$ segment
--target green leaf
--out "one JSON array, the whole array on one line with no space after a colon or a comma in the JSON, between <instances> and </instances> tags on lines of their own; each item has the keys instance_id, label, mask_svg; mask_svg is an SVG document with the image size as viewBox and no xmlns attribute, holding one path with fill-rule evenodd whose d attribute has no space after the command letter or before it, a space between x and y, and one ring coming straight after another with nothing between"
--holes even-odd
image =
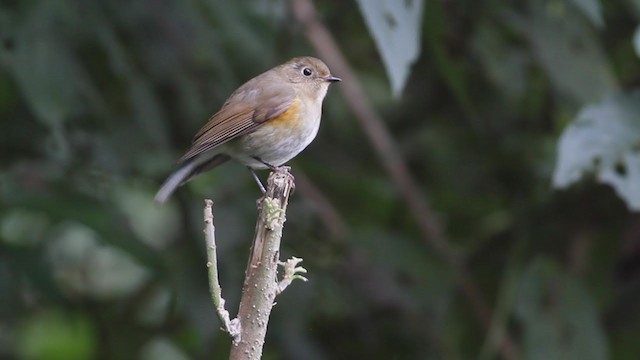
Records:
<instances>
[{"instance_id":1,"label":"green leaf","mask_svg":"<svg viewBox=\"0 0 640 360\"><path fill-rule=\"evenodd\" d=\"M581 17L576 15L576 11L570 11L564 2L557 0L540 1L536 0L529 0L530 19L523 21L514 19L514 25L520 28L529 39L535 56L548 75L556 90L562 95L580 104L601 100L604 96L617 90L617 84L599 41L598 37Z\"/></svg>"},{"instance_id":2,"label":"green leaf","mask_svg":"<svg viewBox=\"0 0 640 360\"><path fill-rule=\"evenodd\" d=\"M53 275L61 286L66 290L73 293L92 296L100 299L109 300L128 295L140 288L151 275L147 269L138 264L132 256L118 248L101 243L100 236L94 230L79 223L68 222L59 227L48 245L48 255Z\"/></svg>"},{"instance_id":3,"label":"green leaf","mask_svg":"<svg viewBox=\"0 0 640 360\"><path fill-rule=\"evenodd\" d=\"M608 359L608 347L606 338L602 327L599 323L597 310L591 298L580 282L564 273L553 262L541 259L532 262L521 279L521 289L519 299L516 305L516 315L523 328L524 341L523 358L532 360L543 359L566 359L599 360Z\"/></svg>"},{"instance_id":4,"label":"green leaf","mask_svg":"<svg viewBox=\"0 0 640 360\"><path fill-rule=\"evenodd\" d=\"M640 117L640 92L627 93L609 97L600 103L586 106L577 117L564 131L559 141L557 161L553 177L553 186L557 188L565 188L581 179L585 174L595 173L598 181L612 186L620 197L626 202L628 207L633 210L640 210Z\"/></svg>"},{"instance_id":5,"label":"green leaf","mask_svg":"<svg viewBox=\"0 0 640 360\"><path fill-rule=\"evenodd\" d=\"M410 67L419 57L423 0L402 1L390 0L357 0L368 28L374 39L381 55L390 80L393 93L396 97L401 93L409 73Z\"/></svg>"},{"instance_id":6,"label":"green leaf","mask_svg":"<svg viewBox=\"0 0 640 360\"><path fill-rule=\"evenodd\" d=\"M0 211L0 242L5 242L14 245L29 246L37 244L41 242L47 229L50 224L50 220L46 214L25 209L13 209L3 213Z\"/></svg>"},{"instance_id":7,"label":"green leaf","mask_svg":"<svg viewBox=\"0 0 640 360\"><path fill-rule=\"evenodd\" d=\"M160 207L156 206L150 199L153 195L148 192L133 186L119 186L114 188L112 197L124 215L132 230L139 238L143 242L151 247L159 250L167 247L174 238L179 227L177 209L170 205Z\"/></svg>"},{"instance_id":8,"label":"green leaf","mask_svg":"<svg viewBox=\"0 0 640 360\"><path fill-rule=\"evenodd\" d=\"M487 77L503 91L505 95L511 98L517 98L523 96L532 96L526 92L527 88L527 72L530 65L530 60L522 49L514 48L504 36L497 24L490 22L484 22L479 25L474 33L473 44L473 49L482 63Z\"/></svg>"},{"instance_id":9,"label":"green leaf","mask_svg":"<svg viewBox=\"0 0 640 360\"><path fill-rule=\"evenodd\" d=\"M48 310L36 314L29 318L20 328L17 334L16 346L23 359L34 360L78 360L94 358L97 348L97 342L96 333L91 323L84 317L66 314L53 310Z\"/></svg>"},{"instance_id":10,"label":"green leaf","mask_svg":"<svg viewBox=\"0 0 640 360\"><path fill-rule=\"evenodd\" d=\"M27 101L39 120L52 128L60 127L67 118L78 113L85 107L88 94L93 94L93 90L84 68L71 49L69 42L61 35L62 31L57 23L61 20L55 10L54 2L41 2L35 6L29 17L19 28L17 32L15 48L4 57L9 69Z\"/></svg>"}]
</instances>

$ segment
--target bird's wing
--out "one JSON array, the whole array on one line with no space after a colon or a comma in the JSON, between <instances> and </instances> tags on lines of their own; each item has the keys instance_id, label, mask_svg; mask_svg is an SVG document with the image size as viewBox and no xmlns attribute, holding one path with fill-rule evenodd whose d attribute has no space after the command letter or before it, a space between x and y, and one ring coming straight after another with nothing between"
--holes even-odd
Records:
<instances>
[{"instance_id":1,"label":"bird's wing","mask_svg":"<svg viewBox=\"0 0 640 360\"><path fill-rule=\"evenodd\" d=\"M226 101L221 110L214 114L195 136L191 147L177 163L182 163L202 153L212 149L230 140L248 132L279 116L297 104L295 92L289 84L277 85L272 83L265 87L257 89L246 86L241 87Z\"/></svg>"}]
</instances>

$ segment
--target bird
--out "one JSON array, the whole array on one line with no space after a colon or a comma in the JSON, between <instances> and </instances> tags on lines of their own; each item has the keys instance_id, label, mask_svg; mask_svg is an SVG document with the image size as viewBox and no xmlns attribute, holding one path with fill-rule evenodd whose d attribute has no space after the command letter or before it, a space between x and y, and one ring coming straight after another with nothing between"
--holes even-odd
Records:
<instances>
[{"instance_id":1,"label":"bird","mask_svg":"<svg viewBox=\"0 0 640 360\"><path fill-rule=\"evenodd\" d=\"M320 59L310 56L296 57L249 80L232 93L222 106L194 136L191 146L177 162L175 170L169 175L155 196L155 201L160 204L165 203L178 187L203 173L231 160L248 167L264 194L264 189L254 171L261 169L275 169L295 157L313 141L319 130L323 102L330 84L342 80L332 75L326 64Z\"/></svg>"}]
</instances>

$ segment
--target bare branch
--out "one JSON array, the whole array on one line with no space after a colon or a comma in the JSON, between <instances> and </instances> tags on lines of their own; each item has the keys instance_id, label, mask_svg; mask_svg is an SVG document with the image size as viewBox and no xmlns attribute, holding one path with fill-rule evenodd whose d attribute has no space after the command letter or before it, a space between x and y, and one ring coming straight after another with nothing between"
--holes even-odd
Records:
<instances>
[{"instance_id":1,"label":"bare branch","mask_svg":"<svg viewBox=\"0 0 640 360\"><path fill-rule=\"evenodd\" d=\"M277 279L277 272L279 261L279 252L282 233L289 196L294 186L294 181L288 167L280 167L269 175L266 195L259 203L259 213L251 255L245 274L245 279L238 317L241 324L241 338L239 343L234 343L231 349L230 360L260 360L269 319L274 300L280 289Z\"/></svg>"}]
</instances>

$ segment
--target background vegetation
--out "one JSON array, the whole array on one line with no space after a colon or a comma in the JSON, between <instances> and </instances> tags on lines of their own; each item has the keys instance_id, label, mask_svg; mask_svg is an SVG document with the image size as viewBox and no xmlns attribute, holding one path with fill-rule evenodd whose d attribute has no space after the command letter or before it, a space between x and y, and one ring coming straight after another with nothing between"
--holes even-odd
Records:
<instances>
[{"instance_id":1,"label":"background vegetation","mask_svg":"<svg viewBox=\"0 0 640 360\"><path fill-rule=\"evenodd\" d=\"M640 13L638 0L424 1L421 20L413 18L417 31L399 39L415 39L418 53L404 87L397 85L402 68L384 61L357 2L316 0L321 20L333 35L406 161L447 247L437 251L376 154L337 84L330 89L318 139L291 164L299 184L290 204L283 240L283 257L304 257L310 282L293 284L278 300L270 324L264 359L636 359L640 346L640 217L640 161L639 36L634 37ZM201 125L240 83L296 55L317 55L285 0L92 1L4 0L0 10L0 359L225 359L231 342L219 329L208 295L202 227L202 198L214 198L222 282L229 309L235 314L255 221L255 200L260 195L247 170L230 163L183 187L166 207L153 206L153 194Z\"/></svg>"}]
</instances>

